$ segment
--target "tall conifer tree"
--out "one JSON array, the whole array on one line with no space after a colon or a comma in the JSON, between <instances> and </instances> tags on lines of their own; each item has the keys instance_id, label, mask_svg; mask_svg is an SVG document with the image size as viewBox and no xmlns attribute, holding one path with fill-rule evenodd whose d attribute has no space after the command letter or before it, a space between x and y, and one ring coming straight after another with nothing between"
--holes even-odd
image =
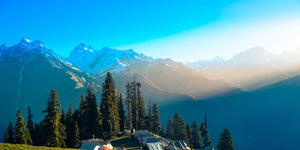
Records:
<instances>
[{"instance_id":1,"label":"tall conifer tree","mask_svg":"<svg viewBox=\"0 0 300 150\"><path fill-rule=\"evenodd\" d=\"M152 107L153 111L153 131L151 131L155 134L159 135L159 134L161 130L161 126L159 113L158 106L155 102L153 105L153 109Z\"/></svg>"},{"instance_id":2,"label":"tall conifer tree","mask_svg":"<svg viewBox=\"0 0 300 150\"><path fill-rule=\"evenodd\" d=\"M70 148L73 147L73 143L71 142L75 139L73 138L74 136L74 124L72 114L73 114L72 109L72 105L70 102L66 116L66 146Z\"/></svg>"},{"instance_id":3,"label":"tall conifer tree","mask_svg":"<svg viewBox=\"0 0 300 150\"><path fill-rule=\"evenodd\" d=\"M166 137L170 139L173 139L173 126L172 119L173 118L169 117L166 129Z\"/></svg>"},{"instance_id":4,"label":"tall conifer tree","mask_svg":"<svg viewBox=\"0 0 300 150\"><path fill-rule=\"evenodd\" d=\"M46 136L42 130L43 130L44 122L39 122L41 123L35 123L34 131L33 132L32 136L33 144L38 146L42 146L45 145L46 142L45 141L46 138L44 137Z\"/></svg>"},{"instance_id":5,"label":"tall conifer tree","mask_svg":"<svg viewBox=\"0 0 300 150\"><path fill-rule=\"evenodd\" d=\"M70 103L67 114L66 115L66 143L67 147L71 148L75 148L78 147L79 141L80 143L79 131L78 126L76 121L74 121L73 117L72 104Z\"/></svg>"},{"instance_id":6,"label":"tall conifer tree","mask_svg":"<svg viewBox=\"0 0 300 150\"><path fill-rule=\"evenodd\" d=\"M32 134L33 130L34 130L32 118L33 118L33 116L31 112L31 108L29 106L28 108L28 112L27 123L27 127L29 131L30 134Z\"/></svg>"},{"instance_id":7,"label":"tall conifer tree","mask_svg":"<svg viewBox=\"0 0 300 150\"><path fill-rule=\"evenodd\" d=\"M66 123L66 115L64 110L62 108L61 111L60 121L65 127Z\"/></svg>"},{"instance_id":8,"label":"tall conifer tree","mask_svg":"<svg viewBox=\"0 0 300 150\"><path fill-rule=\"evenodd\" d=\"M139 83L136 84L137 88L137 93L138 105L137 103L138 107L138 116L139 114L138 120L139 118L138 123L138 129L147 129L146 126L146 119L147 115L145 105L145 103L141 95L141 84Z\"/></svg>"},{"instance_id":9,"label":"tall conifer tree","mask_svg":"<svg viewBox=\"0 0 300 150\"><path fill-rule=\"evenodd\" d=\"M187 136L187 141L190 145L191 144L192 134L191 127L188 123L186 126ZM198 130L199 130L199 129L198 128Z\"/></svg>"},{"instance_id":10,"label":"tall conifer tree","mask_svg":"<svg viewBox=\"0 0 300 150\"><path fill-rule=\"evenodd\" d=\"M96 101L96 97L91 87L89 87L87 91L86 102L86 109L84 115L86 118L86 122L85 126L86 126L85 134L83 135L83 139L89 139L95 137L100 137L100 122L99 124L100 118L100 114Z\"/></svg>"},{"instance_id":11,"label":"tall conifer tree","mask_svg":"<svg viewBox=\"0 0 300 150\"><path fill-rule=\"evenodd\" d=\"M180 116L178 115L180 114L175 114L173 118L173 139L176 140L186 140L187 136L186 127L185 123L182 117Z\"/></svg>"},{"instance_id":12,"label":"tall conifer tree","mask_svg":"<svg viewBox=\"0 0 300 150\"><path fill-rule=\"evenodd\" d=\"M31 138L29 133L26 128L26 123L24 123L24 118L22 116L22 112L19 110L18 110L16 115L17 117L17 121L15 127L15 143L20 144L32 144Z\"/></svg>"},{"instance_id":13,"label":"tall conifer tree","mask_svg":"<svg viewBox=\"0 0 300 150\"><path fill-rule=\"evenodd\" d=\"M118 107L120 122L119 120L120 127L120 131L124 131L124 130L126 126L126 119L124 107L123 101L123 97L122 93L119 93Z\"/></svg>"},{"instance_id":14,"label":"tall conifer tree","mask_svg":"<svg viewBox=\"0 0 300 150\"><path fill-rule=\"evenodd\" d=\"M86 134L87 128L88 130L87 117L88 119L87 112L87 102L83 93L82 92L80 98L80 103L78 111L78 113L76 112L74 112L74 117L78 123L78 127L80 131L80 137L82 140L87 139Z\"/></svg>"},{"instance_id":15,"label":"tall conifer tree","mask_svg":"<svg viewBox=\"0 0 300 150\"><path fill-rule=\"evenodd\" d=\"M80 144L80 137L79 133L80 133L78 126L78 124L75 120L74 127L74 138L72 142L73 142L73 146L74 148L78 148Z\"/></svg>"},{"instance_id":16,"label":"tall conifer tree","mask_svg":"<svg viewBox=\"0 0 300 150\"><path fill-rule=\"evenodd\" d=\"M204 121L205 122L201 124L200 130L203 141L203 148L206 147L212 147L212 141L209 140L209 134L208 127L209 129L208 124L207 117L207 113L205 113Z\"/></svg>"},{"instance_id":17,"label":"tall conifer tree","mask_svg":"<svg viewBox=\"0 0 300 150\"><path fill-rule=\"evenodd\" d=\"M66 147L65 143L66 135L65 130L65 126L59 121L61 112L60 112L59 108L61 105L58 98L56 90L52 89L47 103L47 106L46 110L43 111L43 113L46 113L45 119L44 120L41 126L42 126L42 131L40 131L44 134L43 138L45 138L43 141L45 146L54 147Z\"/></svg>"},{"instance_id":18,"label":"tall conifer tree","mask_svg":"<svg viewBox=\"0 0 300 150\"><path fill-rule=\"evenodd\" d=\"M115 135L120 131L119 120L118 105L115 93L115 87L113 79L110 73L108 72L106 76L106 79L104 83L103 84L102 101L101 102L100 109L102 117L102 130L103 135L102 136L105 140L110 138Z\"/></svg>"},{"instance_id":19,"label":"tall conifer tree","mask_svg":"<svg viewBox=\"0 0 300 150\"><path fill-rule=\"evenodd\" d=\"M32 145L33 143L30 133L28 129L26 129L26 140L28 145Z\"/></svg>"},{"instance_id":20,"label":"tall conifer tree","mask_svg":"<svg viewBox=\"0 0 300 150\"><path fill-rule=\"evenodd\" d=\"M194 147L192 148L199 149L201 148L201 137L199 129L199 127L196 121L194 121L191 127L192 127L191 140L191 145Z\"/></svg>"},{"instance_id":21,"label":"tall conifer tree","mask_svg":"<svg viewBox=\"0 0 300 150\"><path fill-rule=\"evenodd\" d=\"M131 103L132 107L131 105L132 110L130 111L132 111L131 116L132 114L131 118L132 116L131 120L132 118L132 125L134 129L138 129L139 128L138 125L139 118L138 103L138 99L136 86L136 82L134 81L135 82L131 82Z\"/></svg>"},{"instance_id":22,"label":"tall conifer tree","mask_svg":"<svg viewBox=\"0 0 300 150\"><path fill-rule=\"evenodd\" d=\"M127 118L126 124L126 128L128 129L132 129L133 125L132 127L132 107L131 92L131 87L129 83L130 82L127 82L126 89L126 95L127 93L126 101L127 115L126 120Z\"/></svg>"},{"instance_id":23,"label":"tall conifer tree","mask_svg":"<svg viewBox=\"0 0 300 150\"><path fill-rule=\"evenodd\" d=\"M147 124L148 131L152 132L153 130L153 118L152 109L151 98L149 101L148 109Z\"/></svg>"},{"instance_id":24,"label":"tall conifer tree","mask_svg":"<svg viewBox=\"0 0 300 150\"><path fill-rule=\"evenodd\" d=\"M219 143L217 147L218 150L233 150L235 149L234 147L232 139L233 141L233 139L229 130L226 128L221 134L221 138L219 139Z\"/></svg>"},{"instance_id":25,"label":"tall conifer tree","mask_svg":"<svg viewBox=\"0 0 300 150\"><path fill-rule=\"evenodd\" d=\"M14 137L13 124L10 120L9 125L4 135L4 142L7 143L15 143Z\"/></svg>"}]
</instances>

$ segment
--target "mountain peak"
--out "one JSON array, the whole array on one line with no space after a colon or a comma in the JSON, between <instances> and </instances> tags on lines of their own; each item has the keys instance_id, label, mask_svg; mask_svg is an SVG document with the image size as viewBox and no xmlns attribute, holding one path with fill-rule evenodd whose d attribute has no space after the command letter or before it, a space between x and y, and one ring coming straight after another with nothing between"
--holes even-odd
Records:
<instances>
[{"instance_id":1,"label":"mountain peak","mask_svg":"<svg viewBox=\"0 0 300 150\"><path fill-rule=\"evenodd\" d=\"M73 51L71 51L70 56L75 55L82 55L84 53L94 53L94 51L90 45L89 47L86 43L82 42L83 43L80 43L75 47Z\"/></svg>"},{"instance_id":2,"label":"mountain peak","mask_svg":"<svg viewBox=\"0 0 300 150\"><path fill-rule=\"evenodd\" d=\"M222 57L218 56L216 57L215 57L213 61L216 62L224 62L225 61Z\"/></svg>"},{"instance_id":3,"label":"mountain peak","mask_svg":"<svg viewBox=\"0 0 300 150\"><path fill-rule=\"evenodd\" d=\"M92 47L90 47L84 42L80 43L75 47L75 49L88 50L90 48Z\"/></svg>"},{"instance_id":4,"label":"mountain peak","mask_svg":"<svg viewBox=\"0 0 300 150\"><path fill-rule=\"evenodd\" d=\"M28 39L22 38L21 40L17 45L18 47L31 49L35 48L44 47L44 45L41 41L37 40L35 40L33 41Z\"/></svg>"},{"instance_id":5,"label":"mountain peak","mask_svg":"<svg viewBox=\"0 0 300 150\"><path fill-rule=\"evenodd\" d=\"M259 54L263 54L270 53L263 47L257 46L255 47L254 47L250 49L249 49L243 53L252 53Z\"/></svg>"},{"instance_id":6,"label":"mountain peak","mask_svg":"<svg viewBox=\"0 0 300 150\"><path fill-rule=\"evenodd\" d=\"M269 57L273 55L272 54L264 48L262 47L253 47L253 48L246 50L248 51L241 52L235 55L230 59L232 60L236 60L234 59L242 60L246 59L248 60L252 59L256 60L260 58L263 59L265 59L265 57Z\"/></svg>"},{"instance_id":7,"label":"mountain peak","mask_svg":"<svg viewBox=\"0 0 300 150\"><path fill-rule=\"evenodd\" d=\"M28 39L22 38L21 41L17 44L20 48L21 47L25 46L30 45L31 41Z\"/></svg>"}]
</instances>

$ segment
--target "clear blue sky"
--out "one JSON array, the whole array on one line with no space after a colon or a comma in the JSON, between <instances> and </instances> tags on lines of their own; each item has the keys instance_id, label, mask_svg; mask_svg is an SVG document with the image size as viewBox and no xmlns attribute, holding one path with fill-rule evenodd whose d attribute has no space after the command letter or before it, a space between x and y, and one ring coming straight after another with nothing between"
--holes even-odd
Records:
<instances>
[{"instance_id":1,"label":"clear blue sky","mask_svg":"<svg viewBox=\"0 0 300 150\"><path fill-rule=\"evenodd\" d=\"M0 43L4 43L8 46L15 44L23 37L33 40L40 40L48 47L66 57L75 46L81 42L85 42L95 48L99 49L104 46L127 49L132 48L149 56L166 58L169 57L178 61L194 61L198 59L210 59L218 55L228 58L238 51L243 51L252 46L265 46L268 48L273 48L266 44L258 42L253 42L259 34L251 35L252 38L245 38L245 41L239 41L235 42L235 39L243 39L243 37L249 35L244 31L266 31L261 26L267 28L275 26L274 30L281 30L290 29L293 25L293 30L288 32L292 34L299 31L298 21L300 20L300 0L192 0L169 0L165 1L161 0L151 0L149 1L139 0L41 0L0 0ZM298 40L297 36L292 47L297 47ZM276 27L283 22L289 24ZM234 36L230 41L226 41L230 36ZM285 39L293 35L287 34ZM275 42L271 40L268 45ZM267 33L263 33L268 39ZM280 36L284 33L281 31ZM296 23L298 27L294 27ZM259 41L266 41L262 39ZM253 43L246 43L250 41Z\"/></svg>"}]
</instances>

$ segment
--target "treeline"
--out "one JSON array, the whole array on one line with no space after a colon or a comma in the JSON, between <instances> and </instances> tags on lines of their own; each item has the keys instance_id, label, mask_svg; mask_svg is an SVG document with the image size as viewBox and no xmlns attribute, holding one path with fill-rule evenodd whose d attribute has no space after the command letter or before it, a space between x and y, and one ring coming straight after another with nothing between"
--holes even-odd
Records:
<instances>
[{"instance_id":1,"label":"treeline","mask_svg":"<svg viewBox=\"0 0 300 150\"><path fill-rule=\"evenodd\" d=\"M47 108L42 112L45 113L45 118L41 122L33 124L32 120L31 107L28 108L28 119L26 124L20 110L17 114L17 120L15 128L11 121L4 136L5 143L30 144L39 146L62 147L66 147L75 148L79 146L80 141L93 138L100 138L106 140L110 139L117 135L120 131L124 131L126 129L146 129L154 133L159 134L161 131L160 118L158 114L158 108L157 104L149 105L148 115L145 107L145 103L141 95L141 84L134 81L126 85L126 110L124 106L122 94L115 89L114 81L110 73L107 73L105 81L102 87L102 93L100 106L97 105L96 97L91 88L88 89L85 97L83 93L81 95L79 108L72 110L72 104L69 105L67 113L64 112L59 101L56 90L52 89L47 102Z\"/></svg>"},{"instance_id":2,"label":"treeline","mask_svg":"<svg viewBox=\"0 0 300 150\"><path fill-rule=\"evenodd\" d=\"M195 121L194 120L190 127L190 125L185 123L184 119L178 114L174 114L173 119L169 117L166 129L166 132L165 137L166 137L173 140L185 140L190 144L191 148L196 149L212 148L214 143L210 140L209 135L207 116L206 112L204 118L204 123L203 123L199 126L197 122ZM226 129L221 133L221 137L217 146L218 150L234 150L231 133L228 129Z\"/></svg>"}]
</instances>

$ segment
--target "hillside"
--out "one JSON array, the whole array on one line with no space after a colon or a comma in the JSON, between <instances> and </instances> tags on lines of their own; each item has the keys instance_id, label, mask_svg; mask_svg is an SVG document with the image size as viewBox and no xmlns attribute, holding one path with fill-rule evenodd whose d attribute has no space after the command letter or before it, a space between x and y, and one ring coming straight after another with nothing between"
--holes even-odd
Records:
<instances>
[{"instance_id":1,"label":"hillside","mask_svg":"<svg viewBox=\"0 0 300 150\"><path fill-rule=\"evenodd\" d=\"M208 122L211 136L215 146L218 139L218 137L223 128L226 127L231 130L236 149L250 150L253 149L291 149L298 145L298 136L300 132L298 128L300 125L300 103L299 99L300 83L300 76L296 76L296 77L278 82L249 93L244 93L216 98L205 101L188 101L166 105L161 105L160 110L163 125L166 126L168 116L172 116L176 112L183 116L186 122L191 122L195 120L199 122L203 122L204 111L208 113Z\"/></svg>"},{"instance_id":2,"label":"hillside","mask_svg":"<svg viewBox=\"0 0 300 150\"><path fill-rule=\"evenodd\" d=\"M46 47L39 41L31 41L23 39L16 45L9 47L2 46L0 49L0 79L1 77L0 85L1 97L0 113L5 115L0 118L0 134L3 135L3 130L6 128L9 121L15 121L16 109L21 109L25 115L27 112L27 107L31 106L34 117L33 119L38 121L44 118L42 112L46 105L51 89L56 89L63 108L67 108L67 107L71 101L76 107L79 104L81 92L86 93L87 87L89 86L93 87L95 91L100 91L100 81L94 77L72 66L68 63L64 61L54 52L50 49Z\"/></svg>"},{"instance_id":3,"label":"hillside","mask_svg":"<svg viewBox=\"0 0 300 150\"><path fill-rule=\"evenodd\" d=\"M205 77L210 78L219 79L223 80L227 82L231 85L242 89L248 91L252 91L265 86L270 85L277 82L282 80L287 79L300 74L299 70L300 66L299 60L300 56L300 49L290 52L286 52L279 55L275 55L262 47L255 47L242 52L238 53L228 60L225 60L221 57L217 57L213 60L201 60L197 62L191 63L187 63L187 65L196 70L202 73Z\"/></svg>"},{"instance_id":4,"label":"hillside","mask_svg":"<svg viewBox=\"0 0 300 150\"><path fill-rule=\"evenodd\" d=\"M0 150L74 150L76 149L64 148L57 148L53 147L37 146L27 145L17 144L1 143L0 144Z\"/></svg>"},{"instance_id":5,"label":"hillside","mask_svg":"<svg viewBox=\"0 0 300 150\"><path fill-rule=\"evenodd\" d=\"M225 94L225 93L240 92L240 89L231 87L225 82L221 80L211 80L206 78L202 74L179 62L176 62L170 59L161 59L159 58L155 59L136 52L133 50L119 50L106 47L99 50L96 50L83 43L77 46L70 54L67 60L79 68L91 74L95 75L98 79L103 80L106 72L111 72L116 81L116 85L120 90L124 92L127 81L131 81L135 77L140 82L142 82L146 99L148 99L155 94L160 96L152 99L159 98L158 102L162 100L183 99L181 98L175 98L172 94L182 97L187 97L201 99L212 97Z\"/></svg>"},{"instance_id":6,"label":"hillside","mask_svg":"<svg viewBox=\"0 0 300 150\"><path fill-rule=\"evenodd\" d=\"M115 147L113 148L121 148L123 147L127 149L125 150L136 150L140 149L140 143L139 145L138 141L132 140L131 141L129 137L133 135L134 134L127 134L129 135L125 135L121 137L110 140L111 144Z\"/></svg>"}]
</instances>

